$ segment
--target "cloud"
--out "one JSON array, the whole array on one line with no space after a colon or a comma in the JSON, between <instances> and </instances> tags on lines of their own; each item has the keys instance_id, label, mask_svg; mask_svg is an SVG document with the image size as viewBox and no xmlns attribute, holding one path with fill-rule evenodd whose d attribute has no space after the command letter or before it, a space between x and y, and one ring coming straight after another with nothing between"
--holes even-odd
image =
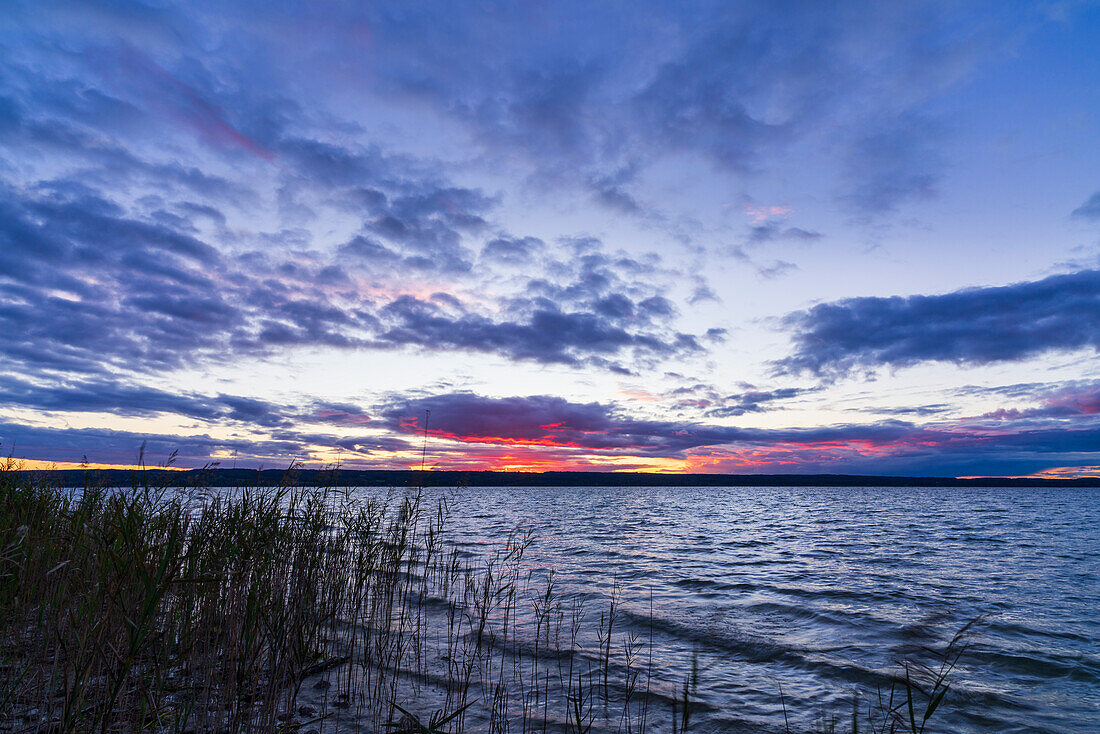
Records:
<instances>
[{"instance_id":1,"label":"cloud","mask_svg":"<svg viewBox=\"0 0 1100 734\"><path fill-rule=\"evenodd\" d=\"M779 388L772 390L749 390L742 393L726 396L717 400L718 406L710 409L705 413L709 417L732 417L744 415L750 413L759 413L770 409L770 405L776 402L791 399L812 391L802 388Z\"/></svg>"},{"instance_id":2,"label":"cloud","mask_svg":"<svg viewBox=\"0 0 1100 734\"><path fill-rule=\"evenodd\" d=\"M257 398L230 394L205 395L185 390L167 390L110 378L42 380L34 381L11 375L0 375L0 402L10 407L19 407L50 412L91 412L125 416L176 415L212 423L231 421L267 429L285 429L299 422L318 423L354 428L368 426L372 419L361 407L347 403L307 400L304 405L278 404Z\"/></svg>"},{"instance_id":3,"label":"cloud","mask_svg":"<svg viewBox=\"0 0 1100 734\"><path fill-rule=\"evenodd\" d=\"M700 303L711 302L719 303L721 300L711 287L700 277L695 279L696 284L692 290L692 292L688 299L689 305L696 305Z\"/></svg>"},{"instance_id":4,"label":"cloud","mask_svg":"<svg viewBox=\"0 0 1100 734\"><path fill-rule=\"evenodd\" d=\"M85 456L93 463L116 464L135 464L141 446L145 444L147 461L151 464L165 460L174 452L179 451L179 465L186 467L204 466L215 456L236 454L240 461L255 465L279 466L288 464L291 458L304 456L304 445L293 441L232 439L215 438L205 434L184 436L114 430L103 428L75 429L32 426L9 422L0 422L0 439L6 452L16 457L63 462L81 462Z\"/></svg>"},{"instance_id":5,"label":"cloud","mask_svg":"<svg viewBox=\"0 0 1100 734\"><path fill-rule=\"evenodd\" d=\"M761 390L747 383L741 383L742 392L730 394L711 384L696 382L692 384L686 384L663 393L660 397L675 410L701 414L711 418L727 418L779 409L778 404L805 394L817 391L820 388L802 388L790 387Z\"/></svg>"},{"instance_id":6,"label":"cloud","mask_svg":"<svg viewBox=\"0 0 1100 734\"><path fill-rule=\"evenodd\" d=\"M605 178L592 181L591 185L595 199L604 206L611 210L626 214L638 214L644 211L634 196L627 192L623 186Z\"/></svg>"},{"instance_id":7,"label":"cloud","mask_svg":"<svg viewBox=\"0 0 1100 734\"><path fill-rule=\"evenodd\" d=\"M851 408L850 410L878 415L909 416L926 417L948 412L954 410L952 405L945 403L938 403L936 404L931 404L912 406L886 407Z\"/></svg>"},{"instance_id":8,"label":"cloud","mask_svg":"<svg viewBox=\"0 0 1100 734\"><path fill-rule=\"evenodd\" d=\"M180 449L184 465L199 465L234 453L242 462L278 464L290 456L309 457L317 449L342 453L347 466L402 466L391 454L411 450L427 428L433 463L444 468L503 468L511 465L542 469L652 467L654 461L679 461L685 470L738 472L832 472L902 474L1017 474L1095 460L1100 440L1100 421L1095 384L1051 390L1040 409L1028 415L1000 414L921 425L892 419L875 423L765 429L685 421L638 418L614 404L582 403L544 395L491 398L465 391L391 400L378 408L376 429L389 429L394 435L337 436L302 432L277 422L266 425L266 435L220 439L204 435L176 436L96 429L59 429L0 422L0 441L18 457L78 462L85 453L94 462L130 464L145 439L154 457ZM127 386L85 385L51 391L9 380L3 384L5 399L17 403L91 411L113 403L121 413L138 403L136 410L179 410L202 416L232 412L241 421L255 425L257 416L280 411L258 401L225 396L170 395ZM369 424L365 412L353 405L317 402L293 417L358 429ZM801 390L787 388L730 395L714 416L759 411L767 403L796 397Z\"/></svg>"},{"instance_id":9,"label":"cloud","mask_svg":"<svg viewBox=\"0 0 1100 734\"><path fill-rule=\"evenodd\" d=\"M778 14L769 3L698 7L646 3L626 9L582 3L470 7L461 13L432 0L415 5L335 3L318 13L293 4L261 6L254 3L17 7L0 86L0 318L4 404L42 413L104 412L127 416L176 415L212 423L257 426L290 452L320 445L358 452L408 446L402 437L325 436L324 430L375 433L390 419L352 404L303 399L298 407L244 395L170 394L155 387L200 370L215 377L244 364L299 349L465 351L501 360L639 373L659 361L697 357L727 336L710 324L684 326L677 308L718 298L700 275L702 259L638 254L639 241L667 242L661 228L714 236L725 227L652 210L648 200L754 185L766 173L776 204L751 207L739 254L762 278L781 277L796 265L751 251L752 245L811 243L822 235L790 224L775 188L797 167L864 215L884 213L935 193L946 164L939 153L950 132L935 115L937 97L967 75L1021 12L1010 8L968 34L989 7L794 4ZM840 301L787 318L796 343L787 369L833 374L935 358L973 363L1095 345L1095 283L1073 303L1074 284L1056 283L1047 295L1020 285L1001 298L988 289L945 296ZM781 405L796 394L744 387L663 398L675 410L714 411L706 423L643 420L609 404L541 405L572 420L550 434L550 457L575 457L583 450L687 457L694 450L783 460L783 452L828 464L830 451L869 458L888 438L863 427L838 427L797 449L806 432L755 434L719 423ZM584 236L554 238L593 203L634 219L612 235L629 253ZM1039 411L1013 423L1086 420L1084 396L1074 404L1020 403L1005 410ZM521 444L465 444L470 450L503 453ZM832 334L832 318L853 320L856 334ZM688 202L701 210L729 197L721 193ZM797 180L792 196L821 197ZM290 422L310 423L317 434L296 434ZM924 344L918 323L942 330ZM842 177L817 176L841 163ZM1091 199L1074 216L1092 218ZM897 435L919 428L890 424Z\"/></svg>"},{"instance_id":10,"label":"cloud","mask_svg":"<svg viewBox=\"0 0 1100 734\"><path fill-rule=\"evenodd\" d=\"M380 313L386 326L377 336L375 344L400 346L415 345L435 350L458 349L502 354L512 359L574 365L587 364L615 366L614 358L623 353L632 353L634 361L701 352L702 347L692 335L674 333L665 338L657 334L632 330L620 324L634 315L636 304L642 315L661 309L661 301L635 304L619 293L593 304L597 312L561 310L551 299L518 299L509 305L509 320L497 320L461 309L457 311L410 296L403 296L386 305Z\"/></svg>"},{"instance_id":11,"label":"cloud","mask_svg":"<svg viewBox=\"0 0 1100 734\"><path fill-rule=\"evenodd\" d=\"M742 172L755 168L764 151L790 141L805 117L818 107L822 98L821 90L808 83L812 66L816 65L820 73L831 65L823 47L806 38L821 30L822 16L810 13L794 18L780 30L775 22L753 24L764 19L751 12L731 15L688 44L682 55L660 65L634 102L636 116L646 123L648 133L673 149L701 150L722 166ZM778 114L761 114L770 102Z\"/></svg>"},{"instance_id":12,"label":"cloud","mask_svg":"<svg viewBox=\"0 0 1100 734\"><path fill-rule=\"evenodd\" d=\"M797 227L783 226L778 222L773 221L756 225L751 228L748 240L749 244L760 244L782 240L801 242L812 242L822 238L821 233Z\"/></svg>"},{"instance_id":13,"label":"cloud","mask_svg":"<svg viewBox=\"0 0 1100 734\"><path fill-rule=\"evenodd\" d=\"M1071 213L1073 217L1094 221L1100 220L1100 191L1098 191Z\"/></svg>"},{"instance_id":14,"label":"cloud","mask_svg":"<svg viewBox=\"0 0 1100 734\"><path fill-rule=\"evenodd\" d=\"M738 246L728 247L728 252L733 258L750 266L754 269L759 277L768 280L776 279L784 276L799 269L797 265L791 262L782 260L775 260L769 263L761 263L748 253L746 247Z\"/></svg>"},{"instance_id":15,"label":"cloud","mask_svg":"<svg viewBox=\"0 0 1100 734\"><path fill-rule=\"evenodd\" d=\"M536 361L550 364L589 365L625 372L661 359L688 356L706 351L697 336L680 332L672 326L678 311L651 280L665 277L655 256L641 258L606 251L601 241L588 237L558 243L573 251L571 257L560 258L544 253L544 242L530 238L495 238L486 247L490 257L519 261L537 258L541 276L524 281L520 290L500 299L494 313L481 312L461 298L439 303L409 295L398 297L377 311L382 324L373 344L398 346L417 345L431 349L459 349L504 355L511 359Z\"/></svg>"},{"instance_id":16,"label":"cloud","mask_svg":"<svg viewBox=\"0 0 1100 734\"><path fill-rule=\"evenodd\" d=\"M782 277L792 272L799 270L798 266L791 262L779 260L765 266L759 266L757 270L760 276L769 280Z\"/></svg>"},{"instance_id":17,"label":"cloud","mask_svg":"<svg viewBox=\"0 0 1100 734\"><path fill-rule=\"evenodd\" d=\"M165 225L130 217L119 206L80 189L66 195L57 190L23 196L0 186L0 327L11 336L3 360L8 364L21 363L41 368L98 372L115 363L137 369L175 367L219 342L219 334L241 322L240 309L226 298L225 289L208 273L223 262L216 250L199 239Z\"/></svg>"},{"instance_id":18,"label":"cloud","mask_svg":"<svg viewBox=\"0 0 1100 734\"><path fill-rule=\"evenodd\" d=\"M287 424L286 410L265 401L237 396L221 395L214 397L185 392L170 392L146 386L101 379L38 383L7 375L0 377L0 401L9 406L27 407L45 411L102 412L126 416L145 416L164 413L169 413L210 421L229 419L248 422L267 427Z\"/></svg>"},{"instance_id":19,"label":"cloud","mask_svg":"<svg viewBox=\"0 0 1100 734\"><path fill-rule=\"evenodd\" d=\"M469 277L473 254L459 243L458 230L481 231L488 199L476 191L449 186L405 187L406 195L383 196L385 213L369 218L377 236L357 235L330 254L314 250L294 231L271 235L269 248L232 253L215 246L187 218L167 215L158 199L124 206L74 179L57 179L28 188L0 187L0 326L11 335L2 361L13 368L106 375L117 369L162 371L304 346L356 349L414 348L431 351L456 348L548 363L590 365L624 371L626 361L659 359L703 351L698 339L670 328L677 311L652 281L669 277L648 260L607 252L597 240L570 241L576 256L558 259L538 239L501 235L485 245L485 258L498 264L537 261L544 276L472 302L444 292L429 301L402 294L398 272L413 270ZM227 216L214 205L185 202L191 212L220 225ZM379 289L370 283L397 279L397 285Z\"/></svg>"},{"instance_id":20,"label":"cloud","mask_svg":"<svg viewBox=\"0 0 1100 734\"><path fill-rule=\"evenodd\" d=\"M537 255L545 249L545 244L542 240L532 237L515 238L511 237L497 237L487 242L481 252L481 257L485 260L496 263L512 266L522 266L532 263Z\"/></svg>"},{"instance_id":21,"label":"cloud","mask_svg":"<svg viewBox=\"0 0 1100 734\"><path fill-rule=\"evenodd\" d=\"M312 411L302 416L307 420L335 425L354 427L365 426L371 422L371 417L360 407L352 404L321 401L314 404Z\"/></svg>"},{"instance_id":22,"label":"cloud","mask_svg":"<svg viewBox=\"0 0 1100 734\"><path fill-rule=\"evenodd\" d=\"M1051 415L1070 416L1085 415L1100 415L1100 384L1093 383L1091 384L1075 385L1051 391L1044 399L1044 407L1051 412Z\"/></svg>"},{"instance_id":23,"label":"cloud","mask_svg":"<svg viewBox=\"0 0 1100 734\"><path fill-rule=\"evenodd\" d=\"M98 379L34 382L9 375L0 377L0 402L11 408L26 408L47 413L103 413L117 416L144 417L163 415L197 419L211 428L234 427L229 437L215 438L199 433L200 427L193 427L188 436L103 429L62 429L0 421L0 441L13 456L42 460L80 461L85 452L94 463L133 463L138 447L148 440L150 454L165 456L178 449L182 466L201 466L231 453L244 463L286 463L292 458L309 458L317 450L343 453L350 460L369 460L390 465L391 459L377 455L408 450L411 444L399 436L363 435L362 429L370 429L371 417L358 405L305 398L300 404L277 404L257 398L228 394L204 395L188 391L168 391L118 380ZM305 424L328 425L353 433L340 435L304 432L297 427Z\"/></svg>"},{"instance_id":24,"label":"cloud","mask_svg":"<svg viewBox=\"0 0 1100 734\"><path fill-rule=\"evenodd\" d=\"M933 122L916 114L907 114L882 123L859 134L849 145L845 163L850 188L840 196L860 211L869 214L893 211L907 201L933 198L945 163L937 148L942 134Z\"/></svg>"},{"instance_id":25,"label":"cloud","mask_svg":"<svg viewBox=\"0 0 1100 734\"><path fill-rule=\"evenodd\" d=\"M946 4L916 8L857 2L838 9L798 3L777 14L770 4L753 2L732 8L642 4L623 12L574 2L532 9L526 6L470 8L458 15L438 2L396 11L386 5L332 7L303 21L299 9L266 9L262 30L250 33L250 66L264 65L299 84L323 85L329 78L382 102L405 101L464 128L464 135L492 160L527 164L544 184L570 183L613 210L634 214L642 207L616 174L627 169L643 177L658 162L683 153L719 169L748 172L767 168L793 146L825 137L825 146L849 148L852 178L843 189L860 208L893 207L934 185L941 167L937 156L904 158L903 138L912 141L920 151L936 153L943 131L910 120L926 121L925 104L999 49L1001 26L986 19L977 33L952 33L988 9ZM216 25L199 9L192 13L217 38ZM239 27L249 28L247 12L222 10L240 18Z\"/></svg>"},{"instance_id":26,"label":"cloud","mask_svg":"<svg viewBox=\"0 0 1100 734\"><path fill-rule=\"evenodd\" d=\"M664 161L683 154L719 169L747 172L779 167L786 153L808 143L829 151L843 148L848 174L840 193L861 210L888 209L932 191L944 166L937 153L946 134L928 111L936 97L968 77L981 62L1001 56L1023 20L1035 20L1030 10L945 3L884 6L860 0L835 9L799 2L778 13L769 2L739 3L737 7L642 3L623 10L570 2L541 7L473 7L456 14L448 4L330 4L320 13L292 5L262 8L263 23L256 23L256 4L160 4L156 8L99 10L60 6L47 13L28 3L20 14L25 28L12 45L20 96L42 89L25 106L116 132L124 120L132 131L169 127L189 133L216 155L256 158L261 170L280 166L334 186L352 186L351 173L378 156L347 157L342 141L362 136L364 126L335 115L317 100L353 100L384 117L394 106L415 109L415 118L448 124L440 149L456 137L493 165L501 161L530 167L532 181L572 184L613 209L632 214L643 207L618 174L627 170L642 180ZM61 34L73 56L60 58L50 44ZM302 131L323 128L311 141Z\"/></svg>"},{"instance_id":27,"label":"cloud","mask_svg":"<svg viewBox=\"0 0 1100 734\"><path fill-rule=\"evenodd\" d=\"M507 448L514 459L514 450L549 450L544 458L558 462L558 468L567 468L572 460L592 465L600 455L609 461L624 457L679 460L699 470L745 472L830 472L956 474L1027 473L1096 455L1100 441L1100 424L1091 413L1070 424L1047 421L1007 431L994 420L981 425L967 420L923 425L892 419L872 424L845 424L807 428L754 429L683 421L637 419L614 405L572 402L552 396L489 398L468 391L393 401L380 412L392 429L410 436L423 434L427 410L427 432L432 438L433 457L444 464L452 454L456 461L465 461L490 447ZM793 390L757 396L760 402L794 396ZM744 405L753 406L754 395L746 393Z\"/></svg>"},{"instance_id":28,"label":"cloud","mask_svg":"<svg viewBox=\"0 0 1100 734\"><path fill-rule=\"evenodd\" d=\"M512 444L633 453L643 456L679 456L692 449L736 444L753 445L784 444L833 444L839 442L894 442L921 431L908 424L890 422L880 425L768 430L689 422L636 419L620 411L616 406L597 403L576 403L550 396L490 398L467 392L459 392L412 399L384 408L382 412L395 430L413 434L424 431L424 411L431 411L427 429L430 435L465 442ZM773 395L746 396L743 403L751 411L752 405L795 395L793 391L780 391Z\"/></svg>"},{"instance_id":29,"label":"cloud","mask_svg":"<svg viewBox=\"0 0 1100 734\"><path fill-rule=\"evenodd\" d=\"M104 74L116 80L124 80L130 87L130 93L143 99L147 104L156 108L163 114L190 128L209 143L220 147L239 148L269 161L275 156L258 142L240 131L228 118L226 111L218 108L205 94L170 73L152 58L126 42L112 49L90 49L87 53L93 64L101 66Z\"/></svg>"},{"instance_id":30,"label":"cloud","mask_svg":"<svg viewBox=\"0 0 1100 734\"><path fill-rule=\"evenodd\" d=\"M700 441L714 441L716 436L699 437L680 431L667 430L671 424L637 421L617 414L612 408L596 403L575 403L551 396L488 398L471 393L452 393L405 401L384 409L383 414L395 430L414 433L424 431L425 411L432 411L428 420L429 435L466 442L510 444L600 450L627 450L649 454L661 454L700 445Z\"/></svg>"},{"instance_id":31,"label":"cloud","mask_svg":"<svg viewBox=\"0 0 1100 734\"><path fill-rule=\"evenodd\" d=\"M780 372L806 372L827 377L838 377L857 369L872 369L884 366L903 367L930 360L968 365L1025 360L1053 350L1100 349L1100 271L1087 270L1004 286L973 288L942 295L881 298L873 297L853 298L819 305L784 317L784 326L793 332L794 353L776 364Z\"/></svg>"},{"instance_id":32,"label":"cloud","mask_svg":"<svg viewBox=\"0 0 1100 734\"><path fill-rule=\"evenodd\" d=\"M92 375L121 368L161 371L310 345L346 349L464 349L514 358L630 371L629 360L682 355L701 350L696 338L670 328L675 312L649 261L605 253L598 243L564 259L536 238L506 233L492 223L498 197L453 183L440 163L382 149L342 123L239 76L230 61L216 67L197 58L143 50L125 33L105 42L96 29L85 39L92 64L18 64L6 85L3 131L24 152L46 148L54 165L41 167L24 155L29 181L0 187L0 262L11 282L0 279L0 325L20 335L4 356L9 365ZM561 126L569 110L555 106L590 74L579 67L571 81L534 75L543 97L508 108L528 124ZM170 133L173 124L195 133L207 149L190 157L203 167L182 167L148 130L164 129L177 146L188 142ZM263 196L272 196L289 226L266 233L233 228L263 212ZM442 304L406 298L403 291L475 292L492 282L492 294ZM339 245L318 245L316 220L338 213L332 231L345 231L349 217L357 226ZM531 267L541 275L525 284L506 281L518 267ZM75 102L46 92L58 83L72 86ZM117 126L124 111L134 119L125 131ZM21 52L33 59L37 48L32 39ZM105 15L104 28L119 20Z\"/></svg>"},{"instance_id":33,"label":"cloud","mask_svg":"<svg viewBox=\"0 0 1100 734\"><path fill-rule=\"evenodd\" d=\"M1100 416L1100 383L1094 382L1083 381L1060 385L1045 385L1031 391L1030 398L1040 404L1036 407L1024 408L1000 408L977 417L978 420L1013 421L1034 421L1038 419L1072 419L1084 417Z\"/></svg>"}]
</instances>

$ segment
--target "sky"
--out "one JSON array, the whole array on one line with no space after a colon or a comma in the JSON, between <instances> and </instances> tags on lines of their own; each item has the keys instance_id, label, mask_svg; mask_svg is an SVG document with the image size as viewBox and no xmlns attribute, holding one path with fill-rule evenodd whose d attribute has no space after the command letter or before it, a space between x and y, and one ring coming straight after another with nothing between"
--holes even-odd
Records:
<instances>
[{"instance_id":1,"label":"sky","mask_svg":"<svg viewBox=\"0 0 1100 734\"><path fill-rule=\"evenodd\" d=\"M0 34L0 451L31 466L134 465L143 444L147 462L273 468L298 460L311 467L464 469L1055 476L1100 475L1100 5L1094 2L226 2L58 2L5 2Z\"/></svg>"}]
</instances>

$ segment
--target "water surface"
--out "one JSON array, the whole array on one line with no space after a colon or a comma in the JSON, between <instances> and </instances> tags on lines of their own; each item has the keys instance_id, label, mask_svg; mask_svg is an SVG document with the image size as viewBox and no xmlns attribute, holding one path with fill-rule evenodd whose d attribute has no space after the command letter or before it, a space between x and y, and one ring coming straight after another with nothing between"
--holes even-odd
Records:
<instances>
[{"instance_id":1,"label":"water surface","mask_svg":"<svg viewBox=\"0 0 1100 734\"><path fill-rule=\"evenodd\" d=\"M450 497L454 535L473 554L490 551L512 530L534 531L535 541L524 558L533 572L553 567L564 592L584 593L597 605L618 586L623 623L652 638L655 667L673 686L698 659L699 731L783 731L780 685L793 722L810 723L822 710L845 714L854 690L872 692L897 670L897 660L916 655L923 644L938 649L966 621L982 616L943 712L936 715L939 732L1094 732L1100 729L1100 490L1077 488L430 488L426 494Z\"/></svg>"}]
</instances>

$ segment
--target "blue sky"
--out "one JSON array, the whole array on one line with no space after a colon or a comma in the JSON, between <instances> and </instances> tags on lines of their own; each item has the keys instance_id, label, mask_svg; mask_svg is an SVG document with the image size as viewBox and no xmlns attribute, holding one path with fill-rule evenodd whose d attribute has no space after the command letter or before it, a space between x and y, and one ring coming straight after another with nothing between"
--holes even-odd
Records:
<instances>
[{"instance_id":1,"label":"blue sky","mask_svg":"<svg viewBox=\"0 0 1100 734\"><path fill-rule=\"evenodd\" d=\"M0 21L0 432L3 452L33 462L132 464L143 441L154 459L178 449L183 466L341 463L351 467L417 467L427 419L429 462L439 468L1056 475L1100 474L1100 84L1100 6L1085 2L977 3L56 3L13 3Z\"/></svg>"}]
</instances>

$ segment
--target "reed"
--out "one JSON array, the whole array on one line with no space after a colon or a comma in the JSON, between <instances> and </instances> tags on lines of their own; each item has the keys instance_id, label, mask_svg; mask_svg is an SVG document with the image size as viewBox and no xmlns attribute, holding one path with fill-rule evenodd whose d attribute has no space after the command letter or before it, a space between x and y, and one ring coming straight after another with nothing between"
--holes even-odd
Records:
<instances>
[{"instance_id":1,"label":"reed","mask_svg":"<svg viewBox=\"0 0 1100 734\"><path fill-rule=\"evenodd\" d=\"M583 596L560 597L555 573L528 570L522 559L534 538L517 532L486 556L467 555L451 537L452 511L445 499L429 506L418 488L365 499L331 486L299 488L293 465L279 487L208 491L157 486L145 475L126 488L99 487L90 475L78 491L49 485L10 462L0 467L0 720L26 732L128 732L361 731L426 732L687 732L692 726L700 671L694 662L679 691L654 676L652 625L648 637L618 623L620 590L616 584L604 609L591 609ZM854 733L865 718L871 731L921 731L943 701L963 644L960 636L939 668L905 665L893 697L851 720Z\"/></svg>"}]
</instances>

